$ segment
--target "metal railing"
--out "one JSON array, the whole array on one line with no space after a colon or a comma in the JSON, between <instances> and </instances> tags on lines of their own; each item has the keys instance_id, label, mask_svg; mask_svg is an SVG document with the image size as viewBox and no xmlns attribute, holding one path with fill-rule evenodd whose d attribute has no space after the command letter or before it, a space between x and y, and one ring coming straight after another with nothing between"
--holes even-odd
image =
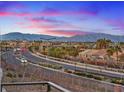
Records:
<instances>
[{"instance_id":1,"label":"metal railing","mask_svg":"<svg viewBox=\"0 0 124 93\"><path fill-rule=\"evenodd\" d=\"M45 81L42 81L38 82L21 82L7 83L2 83L1 86L1 92L3 92L3 89L6 90L8 89L4 87L11 86L20 86L33 85L42 85L42 86L46 85L47 89L46 88L46 92L48 92L52 91L52 88L56 89L57 91L64 92L70 92L70 91L54 83ZM13 91L15 91L14 89Z\"/></svg>"}]
</instances>

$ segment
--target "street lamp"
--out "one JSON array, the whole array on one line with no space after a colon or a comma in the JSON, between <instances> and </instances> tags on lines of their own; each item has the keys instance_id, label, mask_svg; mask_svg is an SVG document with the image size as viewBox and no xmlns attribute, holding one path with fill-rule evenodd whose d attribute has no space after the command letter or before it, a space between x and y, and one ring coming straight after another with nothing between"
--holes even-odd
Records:
<instances>
[{"instance_id":1,"label":"street lamp","mask_svg":"<svg viewBox=\"0 0 124 93\"><path fill-rule=\"evenodd\" d=\"M22 81L24 81L26 71L27 61L26 59L22 58L21 61L21 63L24 68L23 76L22 77Z\"/></svg>"},{"instance_id":2,"label":"street lamp","mask_svg":"<svg viewBox=\"0 0 124 93\"><path fill-rule=\"evenodd\" d=\"M43 40L46 40L48 43L50 40L57 39L54 37L52 38L47 38L49 39L41 38L40 37L41 41ZM47 54L46 56L46 62L47 60ZM47 78L50 79L50 77ZM47 48L48 50L48 45Z\"/></svg>"},{"instance_id":3,"label":"street lamp","mask_svg":"<svg viewBox=\"0 0 124 93\"><path fill-rule=\"evenodd\" d=\"M76 67L77 63L75 61L75 73L76 71Z\"/></svg>"}]
</instances>

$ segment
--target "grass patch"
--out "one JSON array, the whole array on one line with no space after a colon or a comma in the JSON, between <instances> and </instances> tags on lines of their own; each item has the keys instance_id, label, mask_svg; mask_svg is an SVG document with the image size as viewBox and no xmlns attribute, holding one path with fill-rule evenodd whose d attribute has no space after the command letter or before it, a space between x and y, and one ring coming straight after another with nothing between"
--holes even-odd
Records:
<instances>
[{"instance_id":1,"label":"grass patch","mask_svg":"<svg viewBox=\"0 0 124 93\"><path fill-rule=\"evenodd\" d=\"M43 63L38 64L45 67L56 69L58 70L62 69L62 66L60 65L53 64Z\"/></svg>"}]
</instances>

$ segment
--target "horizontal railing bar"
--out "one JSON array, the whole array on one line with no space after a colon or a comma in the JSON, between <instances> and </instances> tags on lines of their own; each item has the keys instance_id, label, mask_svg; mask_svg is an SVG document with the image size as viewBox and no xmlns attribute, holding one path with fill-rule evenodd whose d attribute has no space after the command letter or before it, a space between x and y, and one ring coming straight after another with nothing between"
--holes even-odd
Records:
<instances>
[{"instance_id":1,"label":"horizontal railing bar","mask_svg":"<svg viewBox=\"0 0 124 93\"><path fill-rule=\"evenodd\" d=\"M10 86L17 85L15 86L28 85L39 85L37 84L41 85L39 84L45 85L45 84L58 90L62 92L70 92L70 91L54 83L46 81L41 81L39 82L19 82L7 83L3 83L2 82L1 87L6 86Z\"/></svg>"},{"instance_id":2,"label":"horizontal railing bar","mask_svg":"<svg viewBox=\"0 0 124 93\"><path fill-rule=\"evenodd\" d=\"M42 81L38 82L19 82L7 83L3 83L0 85L5 86L20 85L30 85L43 84L48 84L48 82L44 81L40 82Z\"/></svg>"},{"instance_id":3,"label":"horizontal railing bar","mask_svg":"<svg viewBox=\"0 0 124 93\"><path fill-rule=\"evenodd\" d=\"M57 85L57 84L50 82L47 83L51 84L49 85L61 91L62 92L70 92L70 91L62 87Z\"/></svg>"}]
</instances>

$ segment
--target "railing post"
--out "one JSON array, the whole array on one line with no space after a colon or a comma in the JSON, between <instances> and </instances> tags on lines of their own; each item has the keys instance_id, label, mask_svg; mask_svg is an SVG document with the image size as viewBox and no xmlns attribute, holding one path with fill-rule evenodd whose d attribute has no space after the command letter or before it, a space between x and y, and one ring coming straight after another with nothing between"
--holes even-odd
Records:
<instances>
[{"instance_id":1,"label":"railing post","mask_svg":"<svg viewBox=\"0 0 124 93\"><path fill-rule=\"evenodd\" d=\"M2 85L0 85L0 92L2 92Z\"/></svg>"},{"instance_id":2,"label":"railing post","mask_svg":"<svg viewBox=\"0 0 124 93\"><path fill-rule=\"evenodd\" d=\"M2 88L1 81L2 83L2 78L3 72L2 74L2 69L0 67L0 90L2 93Z\"/></svg>"},{"instance_id":3,"label":"railing post","mask_svg":"<svg viewBox=\"0 0 124 93\"><path fill-rule=\"evenodd\" d=\"M51 87L49 83L47 85L47 92L50 92L51 91Z\"/></svg>"}]
</instances>

